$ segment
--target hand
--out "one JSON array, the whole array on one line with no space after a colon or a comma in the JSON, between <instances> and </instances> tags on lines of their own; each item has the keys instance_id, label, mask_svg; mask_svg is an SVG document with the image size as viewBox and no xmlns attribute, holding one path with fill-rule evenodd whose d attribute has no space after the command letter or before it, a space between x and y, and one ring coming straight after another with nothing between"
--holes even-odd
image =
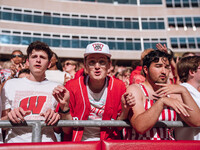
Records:
<instances>
[{"instance_id":1,"label":"hand","mask_svg":"<svg viewBox=\"0 0 200 150\"><path fill-rule=\"evenodd\" d=\"M181 86L182 85L178 85L176 84L177 85L173 84L165 84L157 83L155 84L162 87L155 92L156 94L153 96L160 97L164 97L170 94L181 94L185 91L185 87Z\"/></svg>"},{"instance_id":2,"label":"hand","mask_svg":"<svg viewBox=\"0 0 200 150\"><path fill-rule=\"evenodd\" d=\"M44 113L39 114L44 117L45 117L45 123L48 125L53 125L57 123L58 121L59 119L60 121L60 115L52 110L53 109L49 109Z\"/></svg>"},{"instance_id":3,"label":"hand","mask_svg":"<svg viewBox=\"0 0 200 150\"><path fill-rule=\"evenodd\" d=\"M18 67L18 70L25 69L29 68L28 67L26 63L22 63L24 64L20 63Z\"/></svg>"},{"instance_id":4,"label":"hand","mask_svg":"<svg viewBox=\"0 0 200 150\"><path fill-rule=\"evenodd\" d=\"M11 73L11 77L14 77L16 75L17 71L16 65L14 64L13 63L10 67Z\"/></svg>"},{"instance_id":5,"label":"hand","mask_svg":"<svg viewBox=\"0 0 200 150\"><path fill-rule=\"evenodd\" d=\"M161 51L167 52L167 48L165 44L163 46L161 43L157 43L159 44L156 44L156 48Z\"/></svg>"},{"instance_id":6,"label":"hand","mask_svg":"<svg viewBox=\"0 0 200 150\"><path fill-rule=\"evenodd\" d=\"M53 96L54 96L58 103L60 103L60 108L64 111L68 109L69 109L69 104L70 94L68 90L63 86L59 86L61 85L57 86L58 87L54 88L53 92Z\"/></svg>"},{"instance_id":7,"label":"hand","mask_svg":"<svg viewBox=\"0 0 200 150\"><path fill-rule=\"evenodd\" d=\"M11 122L16 123L20 123L24 121L24 117L30 114L32 112L30 110L26 111L23 110L23 108L19 107L17 108L16 108L12 110L8 113L8 118Z\"/></svg>"},{"instance_id":8,"label":"hand","mask_svg":"<svg viewBox=\"0 0 200 150\"><path fill-rule=\"evenodd\" d=\"M127 108L125 109L129 108L128 109L133 107L133 105L134 107L136 103L135 98L132 94L133 93L129 93L127 92L123 94L122 97L122 107Z\"/></svg>"},{"instance_id":9,"label":"hand","mask_svg":"<svg viewBox=\"0 0 200 150\"><path fill-rule=\"evenodd\" d=\"M159 99L157 99L163 102L163 104L172 108L179 114L181 114L185 116L185 117L189 117L190 116L188 112L186 111L188 110L192 111L194 109L192 109L188 106L182 102L178 100L173 98L164 97Z\"/></svg>"}]
</instances>

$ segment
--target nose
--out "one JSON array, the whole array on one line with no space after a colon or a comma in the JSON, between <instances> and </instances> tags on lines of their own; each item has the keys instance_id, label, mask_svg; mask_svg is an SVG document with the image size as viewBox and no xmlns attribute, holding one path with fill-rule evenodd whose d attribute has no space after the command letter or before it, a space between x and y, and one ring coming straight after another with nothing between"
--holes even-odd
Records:
<instances>
[{"instance_id":1,"label":"nose","mask_svg":"<svg viewBox=\"0 0 200 150\"><path fill-rule=\"evenodd\" d=\"M162 73L165 74L166 74L166 70L168 70L164 67L162 67Z\"/></svg>"},{"instance_id":2,"label":"nose","mask_svg":"<svg viewBox=\"0 0 200 150\"><path fill-rule=\"evenodd\" d=\"M41 60L40 57L37 57L36 60L38 62L42 61Z\"/></svg>"},{"instance_id":3,"label":"nose","mask_svg":"<svg viewBox=\"0 0 200 150\"><path fill-rule=\"evenodd\" d=\"M99 62L96 62L95 65L95 69L99 69L100 67L100 66Z\"/></svg>"}]
</instances>

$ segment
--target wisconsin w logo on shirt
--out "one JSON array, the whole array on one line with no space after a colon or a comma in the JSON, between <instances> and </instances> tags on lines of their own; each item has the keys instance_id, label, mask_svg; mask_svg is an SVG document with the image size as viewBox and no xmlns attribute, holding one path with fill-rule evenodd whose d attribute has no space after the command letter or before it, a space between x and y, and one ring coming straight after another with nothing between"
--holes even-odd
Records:
<instances>
[{"instance_id":1,"label":"wisconsin w logo on shirt","mask_svg":"<svg viewBox=\"0 0 200 150\"><path fill-rule=\"evenodd\" d=\"M21 100L19 106L20 107L24 109L22 110L28 111L26 110L31 110L32 112L32 114L40 114L45 102L46 102L47 98L47 96L30 96L32 97L27 97Z\"/></svg>"}]
</instances>

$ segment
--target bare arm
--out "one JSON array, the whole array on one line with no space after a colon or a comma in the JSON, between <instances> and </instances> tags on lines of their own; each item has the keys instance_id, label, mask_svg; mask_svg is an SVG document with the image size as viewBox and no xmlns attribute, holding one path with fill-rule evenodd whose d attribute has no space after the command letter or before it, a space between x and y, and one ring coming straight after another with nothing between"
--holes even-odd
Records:
<instances>
[{"instance_id":1,"label":"bare arm","mask_svg":"<svg viewBox=\"0 0 200 150\"><path fill-rule=\"evenodd\" d=\"M132 115L130 118L130 120L131 124L136 131L141 134L144 134L145 132L153 127L157 121L159 116L162 111L164 106L162 102L163 101L157 101L151 108L146 111L145 112L144 104L144 100L145 98L141 90L138 86L139 85L132 85L127 88L127 92L131 92L135 97L136 102L135 106L132 107Z\"/></svg>"},{"instance_id":2,"label":"bare arm","mask_svg":"<svg viewBox=\"0 0 200 150\"><path fill-rule=\"evenodd\" d=\"M163 96L158 97L156 102L147 110L145 112L144 103L146 98L144 96L140 88L137 86L134 87L134 84L129 90L135 93L136 100L136 104L133 108L132 106L133 115L132 115L130 120L132 125L136 130L138 132L142 134L153 127L157 121L165 105L172 108L179 114L180 114L185 117L185 118L189 116L188 111L187 113L186 109L190 109L187 105L180 101L176 99L167 97L163 95Z\"/></svg>"},{"instance_id":3,"label":"bare arm","mask_svg":"<svg viewBox=\"0 0 200 150\"><path fill-rule=\"evenodd\" d=\"M2 112L2 116L1 120L9 120L14 123L20 123L24 121L24 118L25 116L30 114L32 112L28 110L29 111L25 111L20 107L14 109L13 110L9 109L7 109L3 111Z\"/></svg>"},{"instance_id":4,"label":"bare arm","mask_svg":"<svg viewBox=\"0 0 200 150\"><path fill-rule=\"evenodd\" d=\"M169 85L161 84L159 85L164 86L159 90L156 92L160 95L167 94L179 94L182 96L176 96L175 98L187 105L188 107L192 109L193 110L188 111L189 117L182 114L179 114L180 116L188 125L193 126L200 126L200 120L199 113L200 115L200 110L196 103L193 99L189 92L188 91L184 86L178 85Z\"/></svg>"},{"instance_id":5,"label":"bare arm","mask_svg":"<svg viewBox=\"0 0 200 150\"><path fill-rule=\"evenodd\" d=\"M8 120L8 116L7 116L11 109L5 109L7 110L3 110L2 113L1 120Z\"/></svg>"}]
</instances>

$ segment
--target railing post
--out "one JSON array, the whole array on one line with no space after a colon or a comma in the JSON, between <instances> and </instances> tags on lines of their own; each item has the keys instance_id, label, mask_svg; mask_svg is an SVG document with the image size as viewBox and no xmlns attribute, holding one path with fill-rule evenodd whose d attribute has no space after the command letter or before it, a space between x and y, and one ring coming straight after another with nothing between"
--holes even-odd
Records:
<instances>
[{"instance_id":1,"label":"railing post","mask_svg":"<svg viewBox=\"0 0 200 150\"><path fill-rule=\"evenodd\" d=\"M41 142L41 135L42 137L41 133L41 129L42 125L41 127L41 121L36 121L32 123L32 142Z\"/></svg>"}]
</instances>

